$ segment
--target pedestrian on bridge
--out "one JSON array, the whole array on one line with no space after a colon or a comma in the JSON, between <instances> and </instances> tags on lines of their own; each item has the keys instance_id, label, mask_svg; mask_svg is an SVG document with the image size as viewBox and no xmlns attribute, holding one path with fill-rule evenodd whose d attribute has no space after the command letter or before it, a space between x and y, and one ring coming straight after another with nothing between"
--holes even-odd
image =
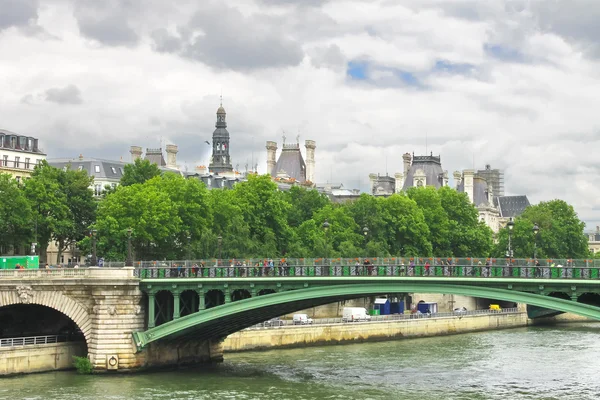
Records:
<instances>
[{"instance_id":1,"label":"pedestrian on bridge","mask_svg":"<svg viewBox=\"0 0 600 400\"><path fill-rule=\"evenodd\" d=\"M424 274L425 276L429 276L430 274L430 265L429 261L426 261L426 262L424 266Z\"/></svg>"}]
</instances>

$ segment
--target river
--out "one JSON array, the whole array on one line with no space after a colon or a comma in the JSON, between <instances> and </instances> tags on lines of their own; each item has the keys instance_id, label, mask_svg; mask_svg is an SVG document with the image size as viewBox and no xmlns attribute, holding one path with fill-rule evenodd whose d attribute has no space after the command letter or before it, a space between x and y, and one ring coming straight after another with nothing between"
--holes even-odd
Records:
<instances>
[{"instance_id":1,"label":"river","mask_svg":"<svg viewBox=\"0 0 600 400\"><path fill-rule=\"evenodd\" d=\"M467 400L510 399L579 400L600 398L600 323L580 323L567 325L524 328L440 337L323 347L226 354L224 364L169 371L114 375L81 376L71 372L46 373L0 379L0 399L59 400L109 399L113 400L136 399L263 399L344 399Z\"/></svg>"}]
</instances>

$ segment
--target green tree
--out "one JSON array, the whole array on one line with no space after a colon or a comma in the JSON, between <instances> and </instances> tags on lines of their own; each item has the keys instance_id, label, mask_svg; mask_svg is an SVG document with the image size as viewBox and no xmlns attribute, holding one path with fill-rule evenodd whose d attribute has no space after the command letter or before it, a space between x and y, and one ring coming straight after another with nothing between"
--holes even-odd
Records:
<instances>
[{"instance_id":1,"label":"green tree","mask_svg":"<svg viewBox=\"0 0 600 400\"><path fill-rule=\"evenodd\" d=\"M10 248L17 248L21 246L27 246L29 241L32 237L34 226L34 222L32 219L31 207L17 181L9 174L0 173L0 198L4 199L0 203L0 249L8 250Z\"/></svg>"},{"instance_id":2,"label":"green tree","mask_svg":"<svg viewBox=\"0 0 600 400\"><path fill-rule=\"evenodd\" d=\"M161 174L161 172L157 165L150 162L149 160L139 158L134 161L134 163L125 165L123 175L120 181L120 186L130 186L136 184L141 184Z\"/></svg>"},{"instance_id":3,"label":"green tree","mask_svg":"<svg viewBox=\"0 0 600 400\"><path fill-rule=\"evenodd\" d=\"M355 221L358 225L358 233L363 236L363 241L364 255L371 257L376 256L385 256L389 255L389 248L386 236L388 232L387 223L384 219L383 204L385 203L382 199L363 193L356 201L344 204L344 207L348 208ZM368 228L367 235L364 235L364 228Z\"/></svg>"},{"instance_id":4,"label":"green tree","mask_svg":"<svg viewBox=\"0 0 600 400\"><path fill-rule=\"evenodd\" d=\"M66 196L66 192L61 183L65 180L60 177L63 171L49 165L46 161L42 161L39 165L36 166L30 178L24 182L24 192L30 204L33 214L32 218L35 222L36 228L34 234L34 238L38 244L39 253L41 261L47 261L47 248L55 232L62 232L70 226L70 212Z\"/></svg>"},{"instance_id":5,"label":"green tree","mask_svg":"<svg viewBox=\"0 0 600 400\"><path fill-rule=\"evenodd\" d=\"M423 211L419 208L415 201L402 194L394 194L387 199L377 199L382 202L382 212L386 227L385 237L391 254L396 255L410 255L432 256L432 246L429 239L430 233L424 217Z\"/></svg>"},{"instance_id":6,"label":"green tree","mask_svg":"<svg viewBox=\"0 0 600 400\"><path fill-rule=\"evenodd\" d=\"M533 258L534 244L537 243L536 255L539 259L548 258L586 258L589 254L587 239L584 233L585 224L579 219L573 207L562 200L554 200L546 202L540 202L539 204L530 206L514 221L515 225L511 237L511 246L514 257ZM508 245L508 234L507 229L502 229L498 237L498 241L494 252L497 257L501 257L505 255ZM536 239L533 232L534 224L538 225L539 231Z\"/></svg>"},{"instance_id":7,"label":"green tree","mask_svg":"<svg viewBox=\"0 0 600 400\"><path fill-rule=\"evenodd\" d=\"M293 186L287 191L283 192L283 199L291 205L287 214L287 220L290 227L298 227L304 222L312 218L314 213L320 210L330 203L329 197L313 189L308 189L298 186Z\"/></svg>"},{"instance_id":8,"label":"green tree","mask_svg":"<svg viewBox=\"0 0 600 400\"><path fill-rule=\"evenodd\" d=\"M431 186L425 187L411 187L407 192L407 196L416 202L419 207L423 212L424 218L430 233L430 238L433 248L433 255L443 257L452 255L452 251L450 247L450 226L448 214L442 205L440 194L437 189Z\"/></svg>"},{"instance_id":9,"label":"green tree","mask_svg":"<svg viewBox=\"0 0 600 400\"><path fill-rule=\"evenodd\" d=\"M109 259L125 259L128 239L127 234L128 229L132 228L132 242L137 259L148 260L172 259L182 251L173 245L182 231L182 221L178 214L177 204L156 184L151 182L146 184L136 184L123 187L105 198L98 206L96 226L98 238L98 250L99 254Z\"/></svg>"},{"instance_id":10,"label":"green tree","mask_svg":"<svg viewBox=\"0 0 600 400\"><path fill-rule=\"evenodd\" d=\"M459 192L449 187L443 187L438 190L442 206L446 212L448 217L448 229L451 255L458 257L481 256L489 255L493 247L493 231L478 219L479 215L476 208L469 199L466 193Z\"/></svg>"}]
</instances>

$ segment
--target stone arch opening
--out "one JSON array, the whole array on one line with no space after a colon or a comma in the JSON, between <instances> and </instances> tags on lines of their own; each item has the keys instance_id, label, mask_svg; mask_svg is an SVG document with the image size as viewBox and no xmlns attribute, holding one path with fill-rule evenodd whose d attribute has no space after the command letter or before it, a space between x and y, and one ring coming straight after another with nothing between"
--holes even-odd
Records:
<instances>
[{"instance_id":1,"label":"stone arch opening","mask_svg":"<svg viewBox=\"0 0 600 400\"><path fill-rule=\"evenodd\" d=\"M180 298L180 316L182 317L193 313L198 311L199 297L198 293L194 290L186 290L181 293Z\"/></svg>"},{"instance_id":2,"label":"stone arch opening","mask_svg":"<svg viewBox=\"0 0 600 400\"><path fill-rule=\"evenodd\" d=\"M277 292L273 289L263 289L259 291L258 291L257 295L260 296L266 295L269 294L275 293Z\"/></svg>"},{"instance_id":3,"label":"stone arch opening","mask_svg":"<svg viewBox=\"0 0 600 400\"><path fill-rule=\"evenodd\" d=\"M252 297L250 292L248 290L242 289L235 289L231 294L231 298L232 302L247 299Z\"/></svg>"},{"instance_id":4,"label":"stone arch opening","mask_svg":"<svg viewBox=\"0 0 600 400\"><path fill-rule=\"evenodd\" d=\"M0 307L0 340L6 345L10 346L11 341L5 339L12 339L27 338L28 342L33 344L78 343L73 349L77 356L85 356L87 353L87 343L84 333L74 320L62 312L47 306L35 304L14 304L6 306Z\"/></svg>"},{"instance_id":5,"label":"stone arch opening","mask_svg":"<svg viewBox=\"0 0 600 400\"><path fill-rule=\"evenodd\" d=\"M155 326L158 326L167 322L171 321L173 318L174 302L174 298L171 292L166 290L162 290L155 294Z\"/></svg>"},{"instance_id":6,"label":"stone arch opening","mask_svg":"<svg viewBox=\"0 0 600 400\"><path fill-rule=\"evenodd\" d=\"M211 290L209 290L205 295L205 308L207 309L222 305L225 303L225 296L223 292L223 291L215 289Z\"/></svg>"}]
</instances>

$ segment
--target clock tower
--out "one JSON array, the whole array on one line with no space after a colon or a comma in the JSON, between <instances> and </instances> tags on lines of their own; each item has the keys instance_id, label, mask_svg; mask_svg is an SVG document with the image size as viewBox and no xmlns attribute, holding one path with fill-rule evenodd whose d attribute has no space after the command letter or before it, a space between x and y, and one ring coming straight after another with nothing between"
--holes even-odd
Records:
<instances>
[{"instance_id":1,"label":"clock tower","mask_svg":"<svg viewBox=\"0 0 600 400\"><path fill-rule=\"evenodd\" d=\"M229 151L230 135L226 128L227 127L226 120L226 113L221 102L221 104L217 111L217 119L215 127L216 127L212 137L212 155L209 167L209 172L221 174L233 172Z\"/></svg>"}]
</instances>

